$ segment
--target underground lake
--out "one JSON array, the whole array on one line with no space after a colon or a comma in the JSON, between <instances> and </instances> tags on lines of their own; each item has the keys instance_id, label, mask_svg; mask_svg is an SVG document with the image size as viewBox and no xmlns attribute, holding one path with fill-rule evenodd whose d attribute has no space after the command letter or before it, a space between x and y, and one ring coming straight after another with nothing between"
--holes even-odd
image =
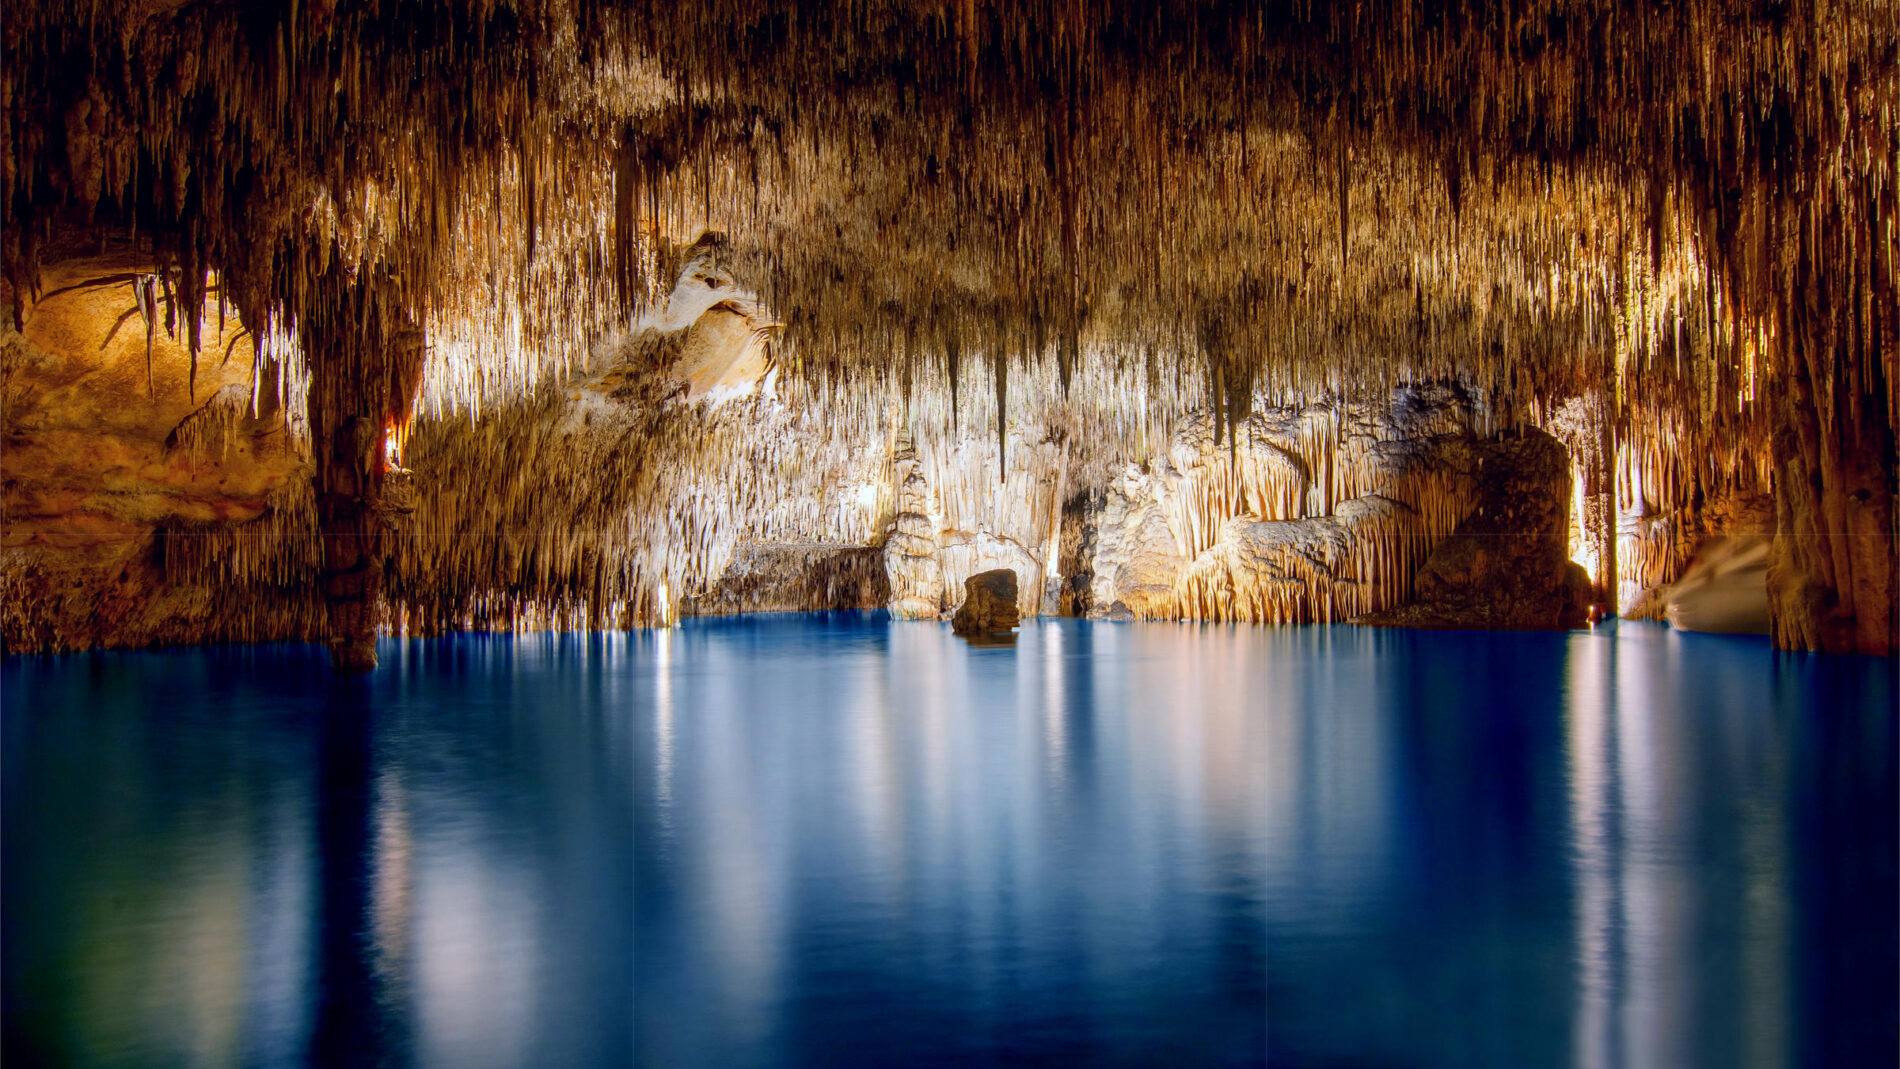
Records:
<instances>
[{"instance_id":1,"label":"underground lake","mask_svg":"<svg viewBox=\"0 0 1900 1069\"><path fill-rule=\"evenodd\" d=\"M1765 638L1688 634L1631 622L1564 634L1026 621L1013 645L969 646L941 625L868 612L727 617L627 635L482 635L382 641L379 673L336 676L318 649L283 645L5 659L3 679L5 1052L9 1064L814 1066L821 1065L1891 1065L1896 1042L1896 680L1892 661L1776 653Z\"/></svg>"}]
</instances>

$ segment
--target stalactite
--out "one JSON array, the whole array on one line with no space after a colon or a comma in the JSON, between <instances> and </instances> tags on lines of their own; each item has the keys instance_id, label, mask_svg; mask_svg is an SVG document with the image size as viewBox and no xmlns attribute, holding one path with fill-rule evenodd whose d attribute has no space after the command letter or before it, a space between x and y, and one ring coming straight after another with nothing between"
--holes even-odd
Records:
<instances>
[{"instance_id":1,"label":"stalactite","mask_svg":"<svg viewBox=\"0 0 1900 1069\"><path fill-rule=\"evenodd\" d=\"M163 315L197 361L200 307L213 269L247 329L305 337L308 294L333 269L397 277L428 346L416 403L434 418L479 418L593 363L600 342L664 301L678 249L702 229L734 233L741 282L785 321L786 377L884 376L897 323L942 357L952 425L958 424L962 354L991 358L1054 327L1053 396L1089 382L1089 364L1152 348L1199 372L1234 469L1250 400L1457 378L1493 395L1482 416L1506 424L1589 389L1606 391L1613 458L1636 424L1665 412L1722 465L1737 442L1772 442L1775 490L1790 488L1776 574L1783 644L1882 651L1896 646L1892 436L1900 421L1896 273L1895 11L1867 0L1778 5L1698 0L1632 18L1563 0L1478 10L1272 2L1248 19L1217 5L1153 14L1137 5L990 13L962 4L950 18L905 4L615 7L550 0L520 5L342 4L253 12L241 5L190 5L158 12L110 0L92 5L28 4L10 13L0 126L1 267L19 319L31 313L42 252L88 224L148 242L154 270L137 294L150 338ZM1308 492L1330 508L1353 473L1343 468ZM311 385L362 369L312 358ZM1196 334L1209 314L1221 324L1218 358Z\"/></svg>"},{"instance_id":2,"label":"stalactite","mask_svg":"<svg viewBox=\"0 0 1900 1069\"><path fill-rule=\"evenodd\" d=\"M1008 362L1007 355L1001 352L993 352L991 358L996 410L995 419L998 453L998 482L1004 482L1007 478L1007 384Z\"/></svg>"}]
</instances>

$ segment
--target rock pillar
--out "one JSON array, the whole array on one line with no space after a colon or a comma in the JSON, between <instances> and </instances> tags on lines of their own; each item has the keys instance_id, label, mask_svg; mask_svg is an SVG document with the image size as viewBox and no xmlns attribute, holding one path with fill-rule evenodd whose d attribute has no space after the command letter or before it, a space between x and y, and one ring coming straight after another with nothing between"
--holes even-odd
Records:
<instances>
[{"instance_id":1,"label":"rock pillar","mask_svg":"<svg viewBox=\"0 0 1900 1069\"><path fill-rule=\"evenodd\" d=\"M1779 649L1890 655L1900 650L1896 632L1900 586L1897 577L1894 500L1895 440L1882 379L1892 371L1875 360L1869 389L1857 390L1851 361L1823 362L1803 353L1785 376L1775 415L1776 510L1777 528L1768 573L1772 636Z\"/></svg>"},{"instance_id":2,"label":"rock pillar","mask_svg":"<svg viewBox=\"0 0 1900 1069\"><path fill-rule=\"evenodd\" d=\"M386 271L362 269L353 274L333 265L315 278L299 318L299 335L311 372L310 405L318 521L324 556L320 587L329 614L329 645L336 670L346 672L367 671L376 667L375 641L387 551L384 494L387 437L390 427L409 418L425 350L418 312L406 304L399 283Z\"/></svg>"}]
</instances>

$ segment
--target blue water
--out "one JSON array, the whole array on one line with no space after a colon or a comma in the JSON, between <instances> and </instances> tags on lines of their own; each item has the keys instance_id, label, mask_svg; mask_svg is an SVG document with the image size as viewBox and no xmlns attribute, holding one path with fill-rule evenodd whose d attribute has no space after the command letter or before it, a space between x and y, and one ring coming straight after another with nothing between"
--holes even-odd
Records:
<instances>
[{"instance_id":1,"label":"blue water","mask_svg":"<svg viewBox=\"0 0 1900 1069\"><path fill-rule=\"evenodd\" d=\"M1895 664L1774 654L1764 642L1631 625L1591 634L1498 634L1028 622L1015 647L971 649L941 625L835 614L694 620L671 632L608 636L470 636L383 644L384 668L367 679L333 679L320 652L285 646L7 660L0 670L0 1054L12 1065L1170 1065L1894 1065L1900 1028Z\"/></svg>"}]
</instances>

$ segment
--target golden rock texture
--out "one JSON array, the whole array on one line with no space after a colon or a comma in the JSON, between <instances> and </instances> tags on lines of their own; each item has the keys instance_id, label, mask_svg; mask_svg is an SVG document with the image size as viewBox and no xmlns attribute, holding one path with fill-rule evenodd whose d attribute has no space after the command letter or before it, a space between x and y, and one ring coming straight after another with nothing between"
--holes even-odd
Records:
<instances>
[{"instance_id":1,"label":"golden rock texture","mask_svg":"<svg viewBox=\"0 0 1900 1069\"><path fill-rule=\"evenodd\" d=\"M315 573L260 575L242 584L208 586L196 575L206 559L251 555L270 542L283 515L309 509L310 470L297 441L303 432L278 398L298 387L253 364L252 346L233 320L207 339L221 356L192 379L184 342L154 322L150 350L134 289L152 266L133 255L110 254L65 260L45 270L45 290L24 333L0 324L0 368L4 369L5 446L0 452L5 534L0 535L0 635L9 651L51 651L209 641L317 637L325 619L307 584Z\"/></svg>"},{"instance_id":2,"label":"golden rock texture","mask_svg":"<svg viewBox=\"0 0 1900 1069\"><path fill-rule=\"evenodd\" d=\"M1400 387L1454 381L1482 399L1474 434L1552 425L1574 400L1588 409L1569 445L1598 600L1626 604L1680 568L1696 503L1729 494L1773 495L1777 519L1767 579L1775 640L1782 647L1892 654L1900 645L1895 479L1900 321L1900 10L1885 0L1620 2L1616 0L1072 3L637 4L325 0L289 5L23 0L0 26L0 296L21 331L57 309L60 265L102 242L135 250L124 304L148 335L182 340L185 393L216 405L191 427L154 416L187 450L224 452L238 408L217 377L229 307L304 441L308 477L234 554L184 553L195 578L239 585L268 574L315 594L340 665L362 667L374 628L665 621L678 599L715 581L740 541L877 542L898 482L857 477L910 443L927 506L897 564L935 558L939 574L894 579L907 613L956 600L960 574L1003 560L1043 562L1020 594L1032 609L1081 592L1060 569L1066 503L1152 456L1196 410L1236 453L1254 409L1382 401ZM573 446L532 418L617 373L634 393L661 384L659 360L676 372L611 447ZM1181 490L1171 535L1184 568L1215 547L1242 511L1211 487ZM244 594L238 631L272 633L303 626ZM977 501L980 439L1007 500ZM823 420L778 442L742 429ZM1168 559L1129 581L1160 598ZM807 480L806 465L837 461L853 474ZM1210 574L1206 612L1234 612Z\"/></svg>"}]
</instances>

